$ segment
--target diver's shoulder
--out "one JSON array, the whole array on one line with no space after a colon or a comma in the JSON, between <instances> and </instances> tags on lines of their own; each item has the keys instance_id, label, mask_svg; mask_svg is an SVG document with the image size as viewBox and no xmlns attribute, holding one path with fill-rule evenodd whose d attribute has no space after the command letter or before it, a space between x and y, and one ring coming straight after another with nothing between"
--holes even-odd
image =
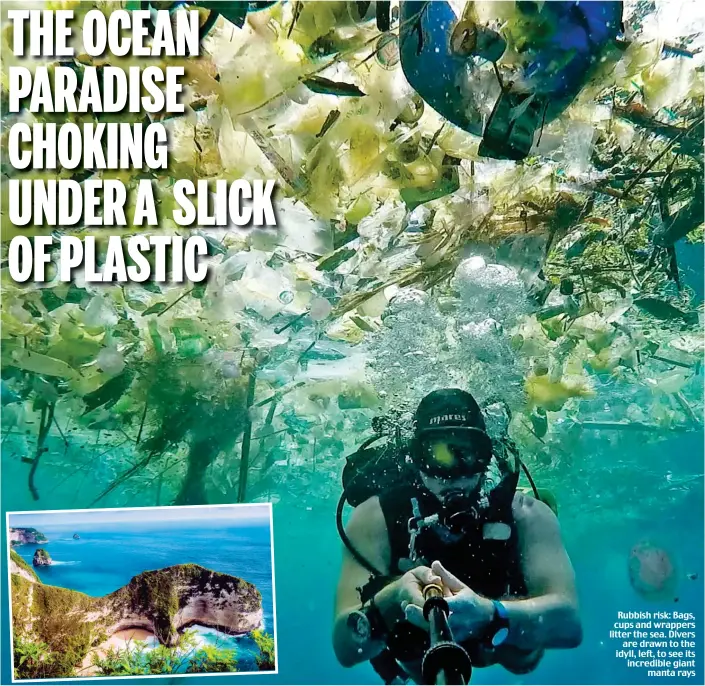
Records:
<instances>
[{"instance_id":1,"label":"diver's shoulder","mask_svg":"<svg viewBox=\"0 0 705 686\"><path fill-rule=\"evenodd\" d=\"M354 508L347 527L348 531L353 533L357 530L364 531L368 533L372 530L386 530L386 523L379 496L374 496L364 501Z\"/></svg>"},{"instance_id":2,"label":"diver's shoulder","mask_svg":"<svg viewBox=\"0 0 705 686\"><path fill-rule=\"evenodd\" d=\"M513 517L517 523L527 523L537 524L553 522L556 518L556 516L549 506L543 502L525 493L517 492L514 496L512 504Z\"/></svg>"},{"instance_id":3,"label":"diver's shoulder","mask_svg":"<svg viewBox=\"0 0 705 686\"><path fill-rule=\"evenodd\" d=\"M372 516L382 516L382 509L379 496L375 495L362 502L354 509L354 513L361 517Z\"/></svg>"}]
</instances>

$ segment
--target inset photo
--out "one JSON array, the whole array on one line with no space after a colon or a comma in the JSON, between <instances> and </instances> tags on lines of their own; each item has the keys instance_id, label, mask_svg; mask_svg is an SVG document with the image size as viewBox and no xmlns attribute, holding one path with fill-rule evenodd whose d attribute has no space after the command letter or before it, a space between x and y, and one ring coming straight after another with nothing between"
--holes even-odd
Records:
<instances>
[{"instance_id":1,"label":"inset photo","mask_svg":"<svg viewBox=\"0 0 705 686\"><path fill-rule=\"evenodd\" d=\"M83 678L210 674L276 673L276 629L271 504L230 505L31 512L7 513L13 661L13 681Z\"/></svg>"}]
</instances>

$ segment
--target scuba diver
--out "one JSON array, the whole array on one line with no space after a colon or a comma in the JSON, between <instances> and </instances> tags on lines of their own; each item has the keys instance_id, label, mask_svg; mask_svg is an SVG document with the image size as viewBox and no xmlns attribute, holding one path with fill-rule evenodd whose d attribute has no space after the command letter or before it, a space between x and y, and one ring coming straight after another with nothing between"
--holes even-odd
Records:
<instances>
[{"instance_id":1,"label":"scuba diver","mask_svg":"<svg viewBox=\"0 0 705 686\"><path fill-rule=\"evenodd\" d=\"M563 544L556 515L546 503L517 491L521 462L511 440L490 438L481 408L470 393L457 389L440 389L424 397L415 413L413 434L407 448L398 440L379 450L368 447L382 436L376 435L349 458L343 474L344 493L338 508L338 528L345 545L336 598L333 643L337 658L344 667L369 661L386 683L421 682L421 660L429 647L429 629L422 610L428 586L441 587L449 610L448 621L454 640L463 647L475 668L499 664L517 675L535 670L546 648L574 648L582 642L573 568ZM346 528L341 524L344 501L355 507Z\"/></svg>"}]
</instances>

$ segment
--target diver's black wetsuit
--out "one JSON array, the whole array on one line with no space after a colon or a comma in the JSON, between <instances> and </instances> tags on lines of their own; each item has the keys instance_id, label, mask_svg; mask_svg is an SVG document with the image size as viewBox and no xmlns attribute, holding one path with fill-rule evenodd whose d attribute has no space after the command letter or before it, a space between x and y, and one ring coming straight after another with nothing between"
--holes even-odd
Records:
<instances>
[{"instance_id":1,"label":"diver's black wetsuit","mask_svg":"<svg viewBox=\"0 0 705 686\"><path fill-rule=\"evenodd\" d=\"M444 542L431 532L418 534L415 545L416 550L428 565L437 559L451 572L476 592L488 598L498 599L508 596L526 596L526 589L520 565L516 528L513 521L510 504L508 510L491 519L505 522L511 529L511 536L506 540L490 540L483 538L482 524L465 534L461 540L451 543ZM441 504L435 497L417 486L403 485L381 494L379 498L388 532L390 551L390 575L397 576L408 570L399 568L400 561L409 556L410 533L408 528L409 520L413 517L412 498L417 498L421 515L425 517L438 512ZM412 662L421 658L428 645L428 636L426 632L404 620L396 624L390 636L385 652L370 662L383 678L392 678L395 658L402 662ZM463 644L476 666L482 666L483 661L479 655L476 641Z\"/></svg>"}]
</instances>

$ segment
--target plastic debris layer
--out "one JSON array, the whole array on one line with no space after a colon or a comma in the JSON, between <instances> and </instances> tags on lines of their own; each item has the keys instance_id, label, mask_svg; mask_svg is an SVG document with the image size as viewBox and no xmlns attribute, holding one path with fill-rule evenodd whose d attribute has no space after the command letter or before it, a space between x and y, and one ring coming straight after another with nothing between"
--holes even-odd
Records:
<instances>
[{"instance_id":1,"label":"plastic debris layer","mask_svg":"<svg viewBox=\"0 0 705 686\"><path fill-rule=\"evenodd\" d=\"M14 509L66 507L232 502L240 491L239 467L248 461L245 499L325 500L337 495L341 462L370 432L374 416L406 417L424 394L443 385L467 388L483 400L502 395L513 413L508 429L540 482L561 492L561 510L583 518L585 482L600 486L602 512L631 516L667 510L670 499L685 498L697 468L685 459L666 482L660 451L665 438L702 428L703 305L678 256L684 242L702 244L702 67L705 62L704 3L691 0L624 3L625 34L560 117L538 124L523 162L486 157L479 138L454 125L413 90L393 49L399 22L380 32L371 13L364 21L349 14L355 3L278 3L235 24L222 15L202 42L204 54L188 63L187 116L169 119L171 168L154 178L166 217L173 204L173 179L277 179L278 229L193 228L208 240L210 277L204 284L87 284L80 274L75 283L14 284L2 270L2 330L4 469L17 488ZM474 19L487 51L508 43L495 71L491 62L459 62L460 89L470 97L472 121L487 122L502 79L517 71L513 62L532 56L532 39L512 3L477 2ZM50 406L56 419L46 438L47 453L31 472L21 455L33 460L42 414ZM27 233L3 217L3 256L13 236ZM82 489L62 478L91 464ZM628 480L641 495L627 507L620 485ZM499 115L531 113L532 104L524 99ZM14 61L4 31L3 76ZM190 233L166 222L160 231L166 235ZM79 21L89 4L69 2ZM249 454L243 455L243 434L251 423ZM84 237L88 231L63 227L58 232ZM132 189L138 175L118 174ZM54 425L71 428L63 440ZM453 3L458 18L466 3Z\"/></svg>"}]
</instances>

